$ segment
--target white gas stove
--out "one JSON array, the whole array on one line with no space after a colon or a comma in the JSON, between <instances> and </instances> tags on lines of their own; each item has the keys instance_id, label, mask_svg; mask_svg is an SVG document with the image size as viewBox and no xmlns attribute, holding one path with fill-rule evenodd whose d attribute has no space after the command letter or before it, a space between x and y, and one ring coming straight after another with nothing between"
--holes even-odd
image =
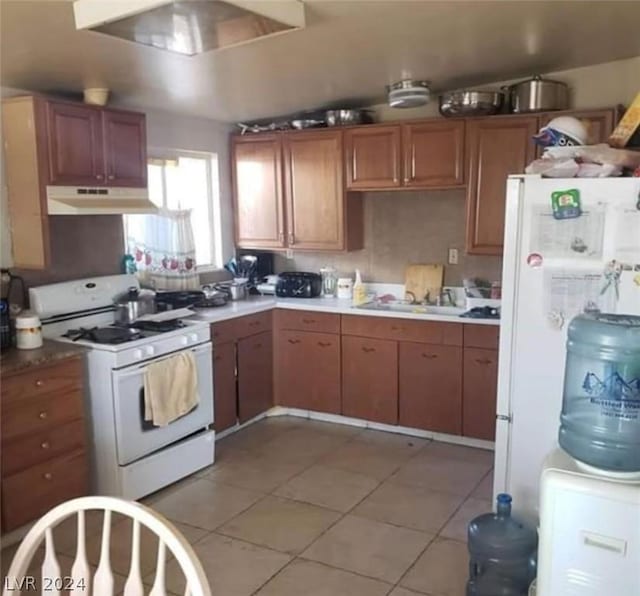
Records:
<instances>
[{"instance_id":1,"label":"white gas stove","mask_svg":"<svg viewBox=\"0 0 640 596\"><path fill-rule=\"evenodd\" d=\"M128 327L114 325L114 297L133 287L139 287L137 279L129 274L72 281L33 288L29 291L31 307L42 320L44 337L58 341L75 343L88 348L86 363L86 408L91 430L93 489L96 494L104 494L136 499L151 493L212 463L214 459L213 400L212 350L209 325L205 322L185 319L157 322L138 322ZM199 403L194 409L165 427L157 427L144 420L144 378L148 365L188 350L193 353L197 368Z\"/></svg>"}]
</instances>

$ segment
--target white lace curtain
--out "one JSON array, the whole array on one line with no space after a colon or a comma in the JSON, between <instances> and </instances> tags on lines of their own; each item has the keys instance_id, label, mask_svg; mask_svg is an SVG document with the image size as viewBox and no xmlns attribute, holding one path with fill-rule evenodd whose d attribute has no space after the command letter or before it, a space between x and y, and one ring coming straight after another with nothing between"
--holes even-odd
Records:
<instances>
[{"instance_id":1,"label":"white lace curtain","mask_svg":"<svg viewBox=\"0 0 640 596\"><path fill-rule=\"evenodd\" d=\"M157 214L145 215L125 215L125 225L127 252L133 256L140 282L164 290L175 290L198 289L199 284L195 258L195 243L191 220L191 210L177 210L161 209Z\"/></svg>"}]
</instances>

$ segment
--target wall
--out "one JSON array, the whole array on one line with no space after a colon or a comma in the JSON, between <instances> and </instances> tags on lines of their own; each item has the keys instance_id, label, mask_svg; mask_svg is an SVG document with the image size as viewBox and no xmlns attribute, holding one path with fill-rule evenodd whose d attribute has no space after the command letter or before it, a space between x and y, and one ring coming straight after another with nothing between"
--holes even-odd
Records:
<instances>
[{"instance_id":1,"label":"wall","mask_svg":"<svg viewBox=\"0 0 640 596\"><path fill-rule=\"evenodd\" d=\"M79 278L119 273L124 249L122 218L117 216L57 216L50 218L52 264L47 271L14 270L23 277L28 286ZM218 154L219 177L221 198L222 255L227 258L233 253L232 219L228 141L229 129L227 125L204 119L188 117L167 112L147 112L147 143L151 150L176 149L214 152ZM7 199L3 173L0 188L0 249L0 262L3 267L11 267L10 222L7 213ZM28 93L28 91L2 88L2 97ZM4 167L4 161L0 156L0 168Z\"/></svg>"},{"instance_id":2,"label":"wall","mask_svg":"<svg viewBox=\"0 0 640 596\"><path fill-rule=\"evenodd\" d=\"M383 282L403 282L404 267L410 262L445 263L445 284L460 285L464 276L479 276L491 280L501 279L502 258L496 257L470 256L464 254L464 191L426 192L404 191L389 193L365 193L365 250L336 256L295 252L292 260L280 255L276 257L276 271L295 269L316 271L325 264L332 264L345 274L352 275L356 267L361 269L367 280ZM572 90L572 107L579 109L597 108L630 103L639 90L640 57L549 74L548 76L568 83ZM438 117L437 96L426 106L414 109L392 109L385 104L372 106L379 121ZM446 265L448 247L459 248L459 265ZM505 81L486 86L495 89L512 81Z\"/></svg>"},{"instance_id":3,"label":"wall","mask_svg":"<svg viewBox=\"0 0 640 596\"><path fill-rule=\"evenodd\" d=\"M445 284L450 285L462 285L462 278L468 276L479 276L491 281L500 279L502 258L464 255L465 218L465 190L450 191L363 192L364 209L365 245L363 250L338 255L296 252L293 259L288 259L283 255L276 255L275 266L278 272L293 269L315 271L326 265L333 265L343 276L353 276L354 268L360 268L365 280L395 283L404 283L405 266L410 263L447 263L448 248L457 248L459 252L459 264L445 266Z\"/></svg>"}]
</instances>

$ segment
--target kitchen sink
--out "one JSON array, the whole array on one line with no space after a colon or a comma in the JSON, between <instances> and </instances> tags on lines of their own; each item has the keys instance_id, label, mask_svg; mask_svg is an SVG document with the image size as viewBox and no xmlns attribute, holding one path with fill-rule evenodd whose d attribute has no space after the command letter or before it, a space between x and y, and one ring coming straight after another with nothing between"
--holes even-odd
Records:
<instances>
[{"instance_id":1,"label":"kitchen sink","mask_svg":"<svg viewBox=\"0 0 640 596\"><path fill-rule=\"evenodd\" d=\"M400 303L397 302L388 304L375 302L371 302L354 308L362 310L375 311L383 311L405 313L428 314L454 316L458 316L465 312L464 308L449 306L435 306L418 304Z\"/></svg>"}]
</instances>

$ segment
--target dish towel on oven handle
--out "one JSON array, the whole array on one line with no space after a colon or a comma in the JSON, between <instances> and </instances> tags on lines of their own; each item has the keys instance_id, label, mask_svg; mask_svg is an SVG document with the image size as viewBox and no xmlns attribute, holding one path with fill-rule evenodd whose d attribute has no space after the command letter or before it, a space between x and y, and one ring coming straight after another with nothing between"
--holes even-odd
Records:
<instances>
[{"instance_id":1,"label":"dish towel on oven handle","mask_svg":"<svg viewBox=\"0 0 640 596\"><path fill-rule=\"evenodd\" d=\"M195 358L191 351L185 351L149 365L145 371L144 382L145 421L151 421L153 425L160 427L166 426L190 411L199 403L199 399L197 383L197 374Z\"/></svg>"}]
</instances>

